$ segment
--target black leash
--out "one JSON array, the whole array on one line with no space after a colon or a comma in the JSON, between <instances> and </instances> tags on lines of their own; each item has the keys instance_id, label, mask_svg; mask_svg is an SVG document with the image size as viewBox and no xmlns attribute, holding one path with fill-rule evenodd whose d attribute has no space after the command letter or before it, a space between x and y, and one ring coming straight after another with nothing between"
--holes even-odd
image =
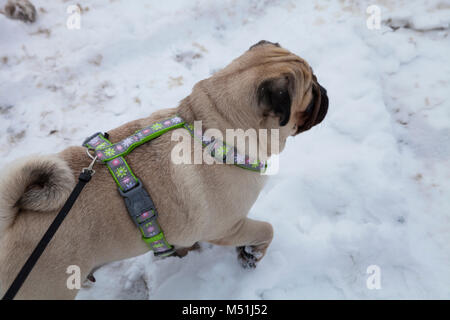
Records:
<instances>
[{"instance_id":1,"label":"black leash","mask_svg":"<svg viewBox=\"0 0 450 320\"><path fill-rule=\"evenodd\" d=\"M34 250L28 259L5 294L2 300L12 300L20 289L35 265L60 226L72 207L84 187L91 179L95 172L92 167L96 160L96 157L89 167L83 169L78 179L79 180L66 202Z\"/></svg>"}]
</instances>

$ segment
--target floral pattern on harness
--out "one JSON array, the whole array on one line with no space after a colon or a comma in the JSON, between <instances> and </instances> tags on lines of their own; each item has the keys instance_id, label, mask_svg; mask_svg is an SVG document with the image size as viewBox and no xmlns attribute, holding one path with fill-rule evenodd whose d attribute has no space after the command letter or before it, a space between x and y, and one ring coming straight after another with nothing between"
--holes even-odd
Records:
<instances>
[{"instance_id":1,"label":"floral pattern on harness","mask_svg":"<svg viewBox=\"0 0 450 320\"><path fill-rule=\"evenodd\" d=\"M120 166L122 167L117 168L115 172L116 175L121 178L125 177L127 175L128 171L125 166Z\"/></svg>"}]
</instances>

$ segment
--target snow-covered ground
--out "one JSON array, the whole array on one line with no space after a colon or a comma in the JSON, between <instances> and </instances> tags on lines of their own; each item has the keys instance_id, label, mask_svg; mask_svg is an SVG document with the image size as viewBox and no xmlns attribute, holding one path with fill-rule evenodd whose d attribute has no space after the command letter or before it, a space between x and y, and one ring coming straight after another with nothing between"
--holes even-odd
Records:
<instances>
[{"instance_id":1,"label":"snow-covered ground","mask_svg":"<svg viewBox=\"0 0 450 320\"><path fill-rule=\"evenodd\" d=\"M197 81L209 76L261 39L277 42L306 59L312 66L321 84L327 88L330 101L329 114L321 125L290 140L282 156L280 174L273 176L250 213L251 217L272 222L276 235L267 255L255 270L244 270L237 264L235 249L202 244L201 252L191 252L187 257L154 261L151 253L103 267L95 273L98 282L78 294L79 299L124 298L141 299L222 299L273 299L326 298L347 299L450 298L450 1L276 1L117 1L102 0L82 1L81 30L70 30L66 27L67 7L78 2L32 0L38 9L38 21L33 25L0 17L0 165L31 152L51 153L81 142L86 136L98 131L104 131L162 108L176 106ZM368 30L366 8L373 3L381 8L381 29ZM381 289L367 288L367 267L377 265L381 275Z\"/></svg>"}]
</instances>

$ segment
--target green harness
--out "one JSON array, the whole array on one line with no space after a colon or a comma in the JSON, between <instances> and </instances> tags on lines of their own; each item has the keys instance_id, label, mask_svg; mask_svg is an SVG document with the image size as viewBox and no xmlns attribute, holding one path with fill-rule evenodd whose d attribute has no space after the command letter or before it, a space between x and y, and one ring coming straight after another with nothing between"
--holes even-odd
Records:
<instances>
[{"instance_id":1,"label":"green harness","mask_svg":"<svg viewBox=\"0 0 450 320\"><path fill-rule=\"evenodd\" d=\"M119 189L120 195L124 198L128 213L141 232L143 239L150 247L156 256L164 257L174 253L174 248L167 241L157 221L157 210L150 196L141 182L134 174L124 158L128 154L135 148L171 130L183 127L194 137L200 141L204 147L208 149L210 155L220 162L231 164L256 172L264 172L267 166L265 162L251 159L247 156L241 156L236 149L217 139L204 137L200 128L197 133L192 124L187 124L179 115L171 118L159 121L138 131L132 135L117 143L111 143L108 139L108 134L97 133L85 140L83 145L94 152L96 158L107 166Z\"/></svg>"}]
</instances>

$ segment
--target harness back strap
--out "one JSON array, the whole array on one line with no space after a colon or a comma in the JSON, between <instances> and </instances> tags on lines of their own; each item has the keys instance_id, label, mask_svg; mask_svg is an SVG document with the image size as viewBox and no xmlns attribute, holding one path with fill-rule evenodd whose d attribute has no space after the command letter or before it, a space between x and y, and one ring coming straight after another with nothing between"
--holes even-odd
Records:
<instances>
[{"instance_id":1,"label":"harness back strap","mask_svg":"<svg viewBox=\"0 0 450 320\"><path fill-rule=\"evenodd\" d=\"M131 152L136 147L157 137L170 130L182 127L185 123L179 116L157 122L137 132L131 136L117 143L113 144L101 133L97 133L84 141L84 146L94 150L96 156L106 165L117 184L119 188L119 192L124 199L129 214L134 222L140 230L144 240L154 252L155 256L168 256L174 252L174 248L166 240L164 234L157 221L157 210L150 196L139 179L135 176L125 160L124 156Z\"/></svg>"}]
</instances>

